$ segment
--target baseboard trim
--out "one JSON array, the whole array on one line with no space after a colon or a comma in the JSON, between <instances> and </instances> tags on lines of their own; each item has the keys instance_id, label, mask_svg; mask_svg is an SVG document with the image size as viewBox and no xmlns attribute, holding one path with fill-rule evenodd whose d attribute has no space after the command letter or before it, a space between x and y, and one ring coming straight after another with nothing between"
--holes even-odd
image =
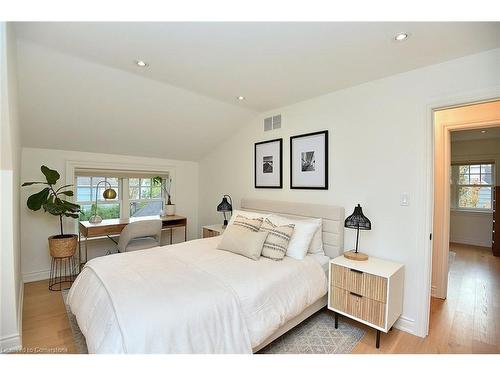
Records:
<instances>
[{"instance_id":1,"label":"baseboard trim","mask_svg":"<svg viewBox=\"0 0 500 375\"><path fill-rule=\"evenodd\" d=\"M50 271L51 270L41 270L43 271L39 271L24 273L23 276L23 283L32 282L49 279Z\"/></svg>"},{"instance_id":2,"label":"baseboard trim","mask_svg":"<svg viewBox=\"0 0 500 375\"><path fill-rule=\"evenodd\" d=\"M417 336L421 336L417 334L415 320L404 316L402 316L395 322L394 327L400 330L411 334Z\"/></svg>"},{"instance_id":3,"label":"baseboard trim","mask_svg":"<svg viewBox=\"0 0 500 375\"><path fill-rule=\"evenodd\" d=\"M0 338L0 353L7 353L19 351L22 349L21 336L18 334L14 335L13 335Z\"/></svg>"},{"instance_id":4,"label":"baseboard trim","mask_svg":"<svg viewBox=\"0 0 500 375\"><path fill-rule=\"evenodd\" d=\"M431 295L432 297L436 297L437 287L434 285L432 285L431 288Z\"/></svg>"},{"instance_id":5,"label":"baseboard trim","mask_svg":"<svg viewBox=\"0 0 500 375\"><path fill-rule=\"evenodd\" d=\"M24 295L24 284L23 280L19 280L18 290L19 296L19 300L17 308L17 333L9 336L1 337L0 340L0 353L7 353L20 351L22 348L22 318Z\"/></svg>"},{"instance_id":6,"label":"baseboard trim","mask_svg":"<svg viewBox=\"0 0 500 375\"><path fill-rule=\"evenodd\" d=\"M24 284L23 280L19 280L19 296L18 317L18 329L21 347L22 347L22 341L23 313L24 293Z\"/></svg>"},{"instance_id":7,"label":"baseboard trim","mask_svg":"<svg viewBox=\"0 0 500 375\"><path fill-rule=\"evenodd\" d=\"M456 237L452 237L454 238L450 238L450 242L453 243L468 245L474 246L487 247L491 247L492 245L491 241L483 241L476 239L472 238Z\"/></svg>"}]
</instances>

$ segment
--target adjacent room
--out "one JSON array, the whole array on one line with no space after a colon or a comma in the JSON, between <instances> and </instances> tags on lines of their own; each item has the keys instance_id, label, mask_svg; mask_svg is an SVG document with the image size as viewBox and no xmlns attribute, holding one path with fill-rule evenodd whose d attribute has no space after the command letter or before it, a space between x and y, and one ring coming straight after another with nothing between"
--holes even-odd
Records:
<instances>
[{"instance_id":1,"label":"adjacent room","mask_svg":"<svg viewBox=\"0 0 500 375\"><path fill-rule=\"evenodd\" d=\"M2 290L0 352L35 354L154 354L233 354L278 355L500 353L500 244L497 212L500 166L500 24L496 22L25 22L0 22L2 123L1 152ZM451 120L451 115L477 106L478 119Z\"/></svg>"}]
</instances>

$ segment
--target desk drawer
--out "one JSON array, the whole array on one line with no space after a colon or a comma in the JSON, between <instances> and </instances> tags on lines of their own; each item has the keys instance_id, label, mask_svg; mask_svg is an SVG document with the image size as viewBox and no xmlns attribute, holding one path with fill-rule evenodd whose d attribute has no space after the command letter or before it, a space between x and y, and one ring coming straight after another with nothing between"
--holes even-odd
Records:
<instances>
[{"instance_id":1,"label":"desk drawer","mask_svg":"<svg viewBox=\"0 0 500 375\"><path fill-rule=\"evenodd\" d=\"M385 327L385 310L386 304L360 295L350 291L336 287L333 287L331 291L332 292L331 301L331 306L335 309L360 319L371 323L379 327Z\"/></svg>"},{"instance_id":2,"label":"desk drawer","mask_svg":"<svg viewBox=\"0 0 500 375\"><path fill-rule=\"evenodd\" d=\"M123 229L125 226L125 224L122 225L104 226L89 227L87 230L88 237L97 237L115 234L120 234Z\"/></svg>"},{"instance_id":3,"label":"desk drawer","mask_svg":"<svg viewBox=\"0 0 500 375\"><path fill-rule=\"evenodd\" d=\"M337 287L380 302L384 303L386 302L387 288L387 279L364 272L363 272L334 264L332 266L332 286Z\"/></svg>"}]
</instances>

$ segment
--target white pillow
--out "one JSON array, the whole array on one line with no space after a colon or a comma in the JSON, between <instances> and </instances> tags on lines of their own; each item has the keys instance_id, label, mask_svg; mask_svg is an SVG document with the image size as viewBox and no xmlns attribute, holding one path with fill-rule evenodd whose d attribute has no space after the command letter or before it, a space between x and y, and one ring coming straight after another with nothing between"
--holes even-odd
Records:
<instances>
[{"instance_id":1,"label":"white pillow","mask_svg":"<svg viewBox=\"0 0 500 375\"><path fill-rule=\"evenodd\" d=\"M294 230L285 255L300 260L304 258L307 253L314 235L321 223L321 219L294 219L278 215L271 215L269 218L273 223L280 226L290 224L294 224Z\"/></svg>"},{"instance_id":2,"label":"white pillow","mask_svg":"<svg viewBox=\"0 0 500 375\"><path fill-rule=\"evenodd\" d=\"M238 215L240 215L250 219L257 218L263 218L263 220L271 215L267 214L249 211L239 210L233 210L232 215L228 223L228 225L232 225L234 221Z\"/></svg>"},{"instance_id":3,"label":"white pillow","mask_svg":"<svg viewBox=\"0 0 500 375\"><path fill-rule=\"evenodd\" d=\"M322 219L320 218L318 219L311 219L314 220L318 220L319 222L319 226L314 235L308 250L308 253L313 254L325 254L324 251L322 237Z\"/></svg>"}]
</instances>

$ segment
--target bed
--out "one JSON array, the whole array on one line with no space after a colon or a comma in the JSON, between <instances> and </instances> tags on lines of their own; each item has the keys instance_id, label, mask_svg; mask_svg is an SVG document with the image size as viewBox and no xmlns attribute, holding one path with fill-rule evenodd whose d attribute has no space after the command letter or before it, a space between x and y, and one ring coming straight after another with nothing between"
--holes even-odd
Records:
<instances>
[{"instance_id":1,"label":"bed","mask_svg":"<svg viewBox=\"0 0 500 375\"><path fill-rule=\"evenodd\" d=\"M163 247L96 258L87 263L68 294L68 303L87 342L89 353L249 353L256 352L326 305L328 260L342 253L344 211L342 207L249 199L242 199L241 210L274 213L295 218L302 217L323 218L322 235L325 254L308 254L302 261L288 257L278 262L264 258L255 261L236 254L215 249L221 238L213 237Z\"/></svg>"}]
</instances>

